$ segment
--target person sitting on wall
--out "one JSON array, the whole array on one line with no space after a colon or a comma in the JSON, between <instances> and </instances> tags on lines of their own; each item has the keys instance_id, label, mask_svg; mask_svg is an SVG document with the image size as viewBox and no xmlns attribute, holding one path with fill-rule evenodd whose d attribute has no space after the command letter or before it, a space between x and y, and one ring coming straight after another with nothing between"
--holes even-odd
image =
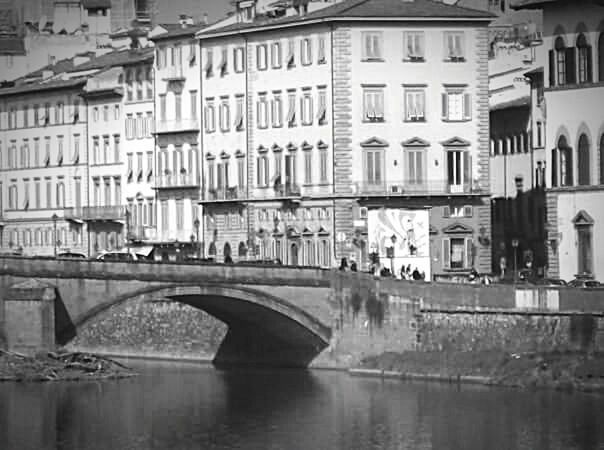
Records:
<instances>
[{"instance_id":1,"label":"person sitting on wall","mask_svg":"<svg viewBox=\"0 0 604 450\"><path fill-rule=\"evenodd\" d=\"M344 256L341 260L341 263L339 269L341 271L347 271L348 269L348 265L347 260Z\"/></svg>"},{"instance_id":2,"label":"person sitting on wall","mask_svg":"<svg viewBox=\"0 0 604 450\"><path fill-rule=\"evenodd\" d=\"M421 275L417 267L413 270L412 275L412 279L416 281L422 280L421 279Z\"/></svg>"},{"instance_id":3,"label":"person sitting on wall","mask_svg":"<svg viewBox=\"0 0 604 450\"><path fill-rule=\"evenodd\" d=\"M350 267L350 271L355 272L357 272L358 268L357 270L357 265L355 261L353 261L355 260L351 261Z\"/></svg>"},{"instance_id":4,"label":"person sitting on wall","mask_svg":"<svg viewBox=\"0 0 604 450\"><path fill-rule=\"evenodd\" d=\"M479 282L479 275L475 268L472 268L468 276L468 281L471 283L475 283Z\"/></svg>"},{"instance_id":5,"label":"person sitting on wall","mask_svg":"<svg viewBox=\"0 0 604 450\"><path fill-rule=\"evenodd\" d=\"M231 256L232 255L227 254L224 259L224 263L227 264L233 264L233 260Z\"/></svg>"},{"instance_id":6,"label":"person sitting on wall","mask_svg":"<svg viewBox=\"0 0 604 450\"><path fill-rule=\"evenodd\" d=\"M402 264L400 272L400 276L402 280L408 280L408 278L405 266L403 265Z\"/></svg>"}]
</instances>

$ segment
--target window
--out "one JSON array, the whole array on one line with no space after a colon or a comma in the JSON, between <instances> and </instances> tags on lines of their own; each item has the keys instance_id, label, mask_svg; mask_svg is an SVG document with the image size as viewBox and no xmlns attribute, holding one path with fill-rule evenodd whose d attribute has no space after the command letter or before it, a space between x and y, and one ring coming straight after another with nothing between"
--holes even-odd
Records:
<instances>
[{"instance_id":1,"label":"window","mask_svg":"<svg viewBox=\"0 0 604 450\"><path fill-rule=\"evenodd\" d=\"M114 107L114 118L115 120L119 120L120 116L120 105L116 104Z\"/></svg>"},{"instance_id":2,"label":"window","mask_svg":"<svg viewBox=\"0 0 604 450\"><path fill-rule=\"evenodd\" d=\"M34 196L35 194L34 202L34 206L37 210L41 208L41 184L39 179L38 179L36 180L35 181L35 189Z\"/></svg>"},{"instance_id":3,"label":"window","mask_svg":"<svg viewBox=\"0 0 604 450\"><path fill-rule=\"evenodd\" d=\"M153 152L151 151L147 153L147 166L146 179L149 184L152 181L153 171Z\"/></svg>"},{"instance_id":4,"label":"window","mask_svg":"<svg viewBox=\"0 0 604 450\"><path fill-rule=\"evenodd\" d=\"M225 76L228 72L228 49L224 46L221 50L221 59L218 68L221 77Z\"/></svg>"},{"instance_id":5,"label":"window","mask_svg":"<svg viewBox=\"0 0 604 450\"><path fill-rule=\"evenodd\" d=\"M184 226L184 200L180 199L176 201L176 229L178 230L182 230Z\"/></svg>"},{"instance_id":6,"label":"window","mask_svg":"<svg viewBox=\"0 0 604 450\"><path fill-rule=\"evenodd\" d=\"M98 107L94 107L93 110L93 121L97 122L99 119L99 109Z\"/></svg>"},{"instance_id":7,"label":"window","mask_svg":"<svg viewBox=\"0 0 604 450\"><path fill-rule=\"evenodd\" d=\"M59 208L63 208L65 205L65 187L63 182L59 181L57 185L56 207Z\"/></svg>"},{"instance_id":8,"label":"window","mask_svg":"<svg viewBox=\"0 0 604 450\"><path fill-rule=\"evenodd\" d=\"M206 77L207 78L208 78L212 77L213 73L213 52L211 48L206 49L206 65L204 66L204 70Z\"/></svg>"},{"instance_id":9,"label":"window","mask_svg":"<svg viewBox=\"0 0 604 450\"><path fill-rule=\"evenodd\" d=\"M260 94L257 104L257 126L262 129L268 127L268 105L267 100L265 94Z\"/></svg>"},{"instance_id":10,"label":"window","mask_svg":"<svg viewBox=\"0 0 604 450\"><path fill-rule=\"evenodd\" d=\"M283 124L283 104L282 99L280 93L275 93L273 98L271 102L271 106L272 126L275 127L281 127Z\"/></svg>"},{"instance_id":11,"label":"window","mask_svg":"<svg viewBox=\"0 0 604 450\"><path fill-rule=\"evenodd\" d=\"M446 150L447 162L447 180L450 192L455 193L468 192L471 180L471 159L468 151L455 149L455 150Z\"/></svg>"},{"instance_id":12,"label":"window","mask_svg":"<svg viewBox=\"0 0 604 450\"><path fill-rule=\"evenodd\" d=\"M362 32L362 44L363 42L362 54L363 60L367 61L376 60L381 60L382 56L382 32Z\"/></svg>"},{"instance_id":13,"label":"window","mask_svg":"<svg viewBox=\"0 0 604 450\"><path fill-rule=\"evenodd\" d=\"M245 158L241 157L240 156L237 160L237 171L238 187L242 189L246 186L245 179Z\"/></svg>"},{"instance_id":14,"label":"window","mask_svg":"<svg viewBox=\"0 0 604 450\"><path fill-rule=\"evenodd\" d=\"M384 153L382 149L364 149L364 163L365 183L368 188L375 187L381 187L383 183L384 163Z\"/></svg>"},{"instance_id":15,"label":"window","mask_svg":"<svg viewBox=\"0 0 604 450\"><path fill-rule=\"evenodd\" d=\"M221 131L228 132L230 128L230 114L229 103L228 99L221 99L219 118Z\"/></svg>"},{"instance_id":16,"label":"window","mask_svg":"<svg viewBox=\"0 0 604 450\"><path fill-rule=\"evenodd\" d=\"M127 101L132 101L133 99L133 75L131 70L127 70L126 73L126 83Z\"/></svg>"},{"instance_id":17,"label":"window","mask_svg":"<svg viewBox=\"0 0 604 450\"><path fill-rule=\"evenodd\" d=\"M236 114L234 124L236 131L242 131L244 128L244 96L240 95L236 97Z\"/></svg>"},{"instance_id":18,"label":"window","mask_svg":"<svg viewBox=\"0 0 604 450\"><path fill-rule=\"evenodd\" d=\"M269 184L269 177L268 156L264 154L257 157L257 187L267 187Z\"/></svg>"},{"instance_id":19,"label":"window","mask_svg":"<svg viewBox=\"0 0 604 450\"><path fill-rule=\"evenodd\" d=\"M365 88L363 91L363 121L378 122L384 121L384 92L383 88Z\"/></svg>"},{"instance_id":20,"label":"window","mask_svg":"<svg viewBox=\"0 0 604 450\"><path fill-rule=\"evenodd\" d=\"M8 201L9 209L14 210L18 209L18 199L17 186L13 184L9 187L8 194Z\"/></svg>"},{"instance_id":21,"label":"window","mask_svg":"<svg viewBox=\"0 0 604 450\"><path fill-rule=\"evenodd\" d=\"M580 33L577 39L578 67L579 83L590 83L592 80L592 53L591 46L587 42L586 36L582 33Z\"/></svg>"},{"instance_id":22,"label":"window","mask_svg":"<svg viewBox=\"0 0 604 450\"><path fill-rule=\"evenodd\" d=\"M73 154L71 160L73 164L77 164L79 163L80 151L80 136L76 134L73 138Z\"/></svg>"},{"instance_id":23,"label":"window","mask_svg":"<svg viewBox=\"0 0 604 450\"><path fill-rule=\"evenodd\" d=\"M52 206L52 183L50 179L46 177L46 208L51 208Z\"/></svg>"},{"instance_id":24,"label":"window","mask_svg":"<svg viewBox=\"0 0 604 450\"><path fill-rule=\"evenodd\" d=\"M405 121L425 121L425 91L422 87L417 89L405 89Z\"/></svg>"},{"instance_id":25,"label":"window","mask_svg":"<svg viewBox=\"0 0 604 450\"><path fill-rule=\"evenodd\" d=\"M301 50L300 48L300 57L302 65L308 65L312 64L312 42L309 38L305 38L300 41Z\"/></svg>"},{"instance_id":26,"label":"window","mask_svg":"<svg viewBox=\"0 0 604 450\"><path fill-rule=\"evenodd\" d=\"M193 120L197 120L197 92L196 90L192 90L191 92L190 90L190 118Z\"/></svg>"},{"instance_id":27,"label":"window","mask_svg":"<svg viewBox=\"0 0 604 450\"><path fill-rule=\"evenodd\" d=\"M260 44L256 46L256 56L257 70L266 70L267 68L267 48L266 44Z\"/></svg>"},{"instance_id":28,"label":"window","mask_svg":"<svg viewBox=\"0 0 604 450\"><path fill-rule=\"evenodd\" d=\"M319 125L325 125L327 122L327 93L325 88L319 88L318 95L318 103L317 120Z\"/></svg>"},{"instance_id":29,"label":"window","mask_svg":"<svg viewBox=\"0 0 604 450\"><path fill-rule=\"evenodd\" d=\"M448 269L470 269L473 265L473 244L471 238L459 237L453 237L451 238L447 237L442 240L443 246L443 268Z\"/></svg>"},{"instance_id":30,"label":"window","mask_svg":"<svg viewBox=\"0 0 604 450\"><path fill-rule=\"evenodd\" d=\"M204 110L205 122L205 129L207 133L214 132L216 128L215 125L215 108L213 100L207 100L206 105Z\"/></svg>"},{"instance_id":31,"label":"window","mask_svg":"<svg viewBox=\"0 0 604 450\"><path fill-rule=\"evenodd\" d=\"M216 164L217 178L217 189L224 191L229 187L229 165L228 160L224 159L221 163Z\"/></svg>"},{"instance_id":32,"label":"window","mask_svg":"<svg viewBox=\"0 0 604 450\"><path fill-rule=\"evenodd\" d=\"M471 95L464 92L463 88L447 88L445 93L442 94L442 121L466 121L471 120Z\"/></svg>"},{"instance_id":33,"label":"window","mask_svg":"<svg viewBox=\"0 0 604 450\"><path fill-rule=\"evenodd\" d=\"M154 99L153 98L153 72L152 67L148 67L146 70L145 78L146 92L146 98L150 100Z\"/></svg>"},{"instance_id":34,"label":"window","mask_svg":"<svg viewBox=\"0 0 604 450\"><path fill-rule=\"evenodd\" d=\"M103 119L105 122L109 121L109 107L108 105L104 105L103 110Z\"/></svg>"},{"instance_id":35,"label":"window","mask_svg":"<svg viewBox=\"0 0 604 450\"><path fill-rule=\"evenodd\" d=\"M137 113L136 116L136 122L135 126L136 132L136 138L139 139L143 138L147 133L146 129L146 121L144 118L143 113Z\"/></svg>"},{"instance_id":36,"label":"window","mask_svg":"<svg viewBox=\"0 0 604 450\"><path fill-rule=\"evenodd\" d=\"M410 185L423 185L426 181L425 171L426 169L426 150L422 148L407 148L405 151L405 161L406 165L405 170L406 178L405 182Z\"/></svg>"},{"instance_id":37,"label":"window","mask_svg":"<svg viewBox=\"0 0 604 450\"><path fill-rule=\"evenodd\" d=\"M590 151L588 138L585 134L581 134L578 143L578 185L591 185L590 174Z\"/></svg>"},{"instance_id":38,"label":"window","mask_svg":"<svg viewBox=\"0 0 604 450\"><path fill-rule=\"evenodd\" d=\"M45 136L45 148L44 167L48 167L50 163L51 143L51 138L47 136L46 138Z\"/></svg>"},{"instance_id":39,"label":"window","mask_svg":"<svg viewBox=\"0 0 604 450\"><path fill-rule=\"evenodd\" d=\"M287 119L288 127L295 127L296 125L296 93L292 91L288 92L288 110Z\"/></svg>"},{"instance_id":40,"label":"window","mask_svg":"<svg viewBox=\"0 0 604 450\"><path fill-rule=\"evenodd\" d=\"M463 32L444 32L444 38L445 60L452 62L461 62L465 60L465 41Z\"/></svg>"},{"instance_id":41,"label":"window","mask_svg":"<svg viewBox=\"0 0 604 450\"><path fill-rule=\"evenodd\" d=\"M318 64L322 64L326 63L326 40L324 35L320 35L319 37L318 35Z\"/></svg>"},{"instance_id":42,"label":"window","mask_svg":"<svg viewBox=\"0 0 604 450\"><path fill-rule=\"evenodd\" d=\"M162 226L162 230L165 234L168 231L169 227L169 218L168 201L166 200L161 200L161 214Z\"/></svg>"},{"instance_id":43,"label":"window","mask_svg":"<svg viewBox=\"0 0 604 450\"><path fill-rule=\"evenodd\" d=\"M282 64L282 58L281 43L279 42L273 42L271 45L271 65L273 69L277 69L281 68Z\"/></svg>"},{"instance_id":44,"label":"window","mask_svg":"<svg viewBox=\"0 0 604 450\"><path fill-rule=\"evenodd\" d=\"M133 181L134 172L133 167L133 155L134 154L131 153L127 154L127 175L126 173L127 182L130 183Z\"/></svg>"},{"instance_id":45,"label":"window","mask_svg":"<svg viewBox=\"0 0 604 450\"><path fill-rule=\"evenodd\" d=\"M80 105L79 100L74 100L73 109L73 123L75 123L79 122L80 114ZM37 108L36 106L35 115L36 117L37 115Z\"/></svg>"},{"instance_id":46,"label":"window","mask_svg":"<svg viewBox=\"0 0 604 450\"><path fill-rule=\"evenodd\" d=\"M163 122L167 121L166 120L166 94L160 94L159 96L160 116L160 120ZM130 113L128 116L132 116Z\"/></svg>"},{"instance_id":47,"label":"window","mask_svg":"<svg viewBox=\"0 0 604 450\"><path fill-rule=\"evenodd\" d=\"M312 149L309 149L304 152L304 183L308 185L312 184Z\"/></svg>"},{"instance_id":48,"label":"window","mask_svg":"<svg viewBox=\"0 0 604 450\"><path fill-rule=\"evenodd\" d=\"M239 47L234 49L234 71L238 73L240 73L244 71L244 49L243 47Z\"/></svg>"},{"instance_id":49,"label":"window","mask_svg":"<svg viewBox=\"0 0 604 450\"><path fill-rule=\"evenodd\" d=\"M23 127L28 127L29 125L29 109L28 105L24 105L23 108L22 112L23 116Z\"/></svg>"},{"instance_id":50,"label":"window","mask_svg":"<svg viewBox=\"0 0 604 450\"><path fill-rule=\"evenodd\" d=\"M55 124L63 124L64 122L64 104L61 102L59 102L56 107L55 112Z\"/></svg>"},{"instance_id":51,"label":"window","mask_svg":"<svg viewBox=\"0 0 604 450\"><path fill-rule=\"evenodd\" d=\"M552 150L552 186L557 187L559 182L559 186L573 186L573 179L572 148L568 147L566 136L560 136L558 140L557 147Z\"/></svg>"},{"instance_id":52,"label":"window","mask_svg":"<svg viewBox=\"0 0 604 450\"><path fill-rule=\"evenodd\" d=\"M215 164L214 159L209 159L207 163L207 180L208 190L211 191L215 189L214 175L215 171Z\"/></svg>"},{"instance_id":53,"label":"window","mask_svg":"<svg viewBox=\"0 0 604 450\"><path fill-rule=\"evenodd\" d=\"M328 152L326 148L319 147L319 167L320 183L328 183Z\"/></svg>"},{"instance_id":54,"label":"window","mask_svg":"<svg viewBox=\"0 0 604 450\"><path fill-rule=\"evenodd\" d=\"M293 38L288 39L288 50L286 60L286 64L288 69L295 67L295 42Z\"/></svg>"},{"instance_id":55,"label":"window","mask_svg":"<svg viewBox=\"0 0 604 450\"><path fill-rule=\"evenodd\" d=\"M419 62L424 61L425 54L424 49L424 32L420 31L414 31L412 32L405 32L403 38L404 36L403 48L405 53L404 56L404 60L408 61Z\"/></svg>"},{"instance_id":56,"label":"window","mask_svg":"<svg viewBox=\"0 0 604 450\"><path fill-rule=\"evenodd\" d=\"M311 93L309 90L305 90L301 99L301 119L302 125L312 125L313 121L313 103Z\"/></svg>"},{"instance_id":57,"label":"window","mask_svg":"<svg viewBox=\"0 0 604 450\"><path fill-rule=\"evenodd\" d=\"M196 64L196 47L195 43L191 43L189 46L189 53L188 58L189 66L192 67Z\"/></svg>"},{"instance_id":58,"label":"window","mask_svg":"<svg viewBox=\"0 0 604 450\"><path fill-rule=\"evenodd\" d=\"M535 128L536 138L535 140L536 144L536 148L543 148L543 122L537 120L536 125L536 130Z\"/></svg>"},{"instance_id":59,"label":"window","mask_svg":"<svg viewBox=\"0 0 604 450\"><path fill-rule=\"evenodd\" d=\"M555 39L554 50L550 51L550 82L552 86L556 85L560 86L568 84L574 83L574 49L572 48L567 49L564 40L560 35ZM555 78L551 75L555 72Z\"/></svg>"},{"instance_id":60,"label":"window","mask_svg":"<svg viewBox=\"0 0 604 450\"><path fill-rule=\"evenodd\" d=\"M37 138L34 138L34 154L33 167L40 167L40 145L39 138L35 137Z\"/></svg>"},{"instance_id":61,"label":"window","mask_svg":"<svg viewBox=\"0 0 604 450\"><path fill-rule=\"evenodd\" d=\"M179 91L174 93L175 107L175 119L177 122L181 121L182 115L182 95Z\"/></svg>"},{"instance_id":62,"label":"window","mask_svg":"<svg viewBox=\"0 0 604 450\"><path fill-rule=\"evenodd\" d=\"M143 181L143 153L138 151L137 156L137 183L139 183Z\"/></svg>"},{"instance_id":63,"label":"window","mask_svg":"<svg viewBox=\"0 0 604 450\"><path fill-rule=\"evenodd\" d=\"M58 145L57 164L59 166L63 165L63 161L64 153L63 155L64 145L64 140L63 136L59 136L57 137Z\"/></svg>"},{"instance_id":64,"label":"window","mask_svg":"<svg viewBox=\"0 0 604 450\"><path fill-rule=\"evenodd\" d=\"M120 155L120 137L119 135L115 135L113 136L114 144L114 155L113 162L115 163L119 163L121 158Z\"/></svg>"}]
</instances>

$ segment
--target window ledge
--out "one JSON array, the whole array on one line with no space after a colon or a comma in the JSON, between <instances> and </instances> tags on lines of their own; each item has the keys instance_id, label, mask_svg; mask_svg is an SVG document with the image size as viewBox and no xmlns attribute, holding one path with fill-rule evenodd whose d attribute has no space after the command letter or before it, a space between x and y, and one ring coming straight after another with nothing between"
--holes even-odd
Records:
<instances>
[{"instance_id":1,"label":"window ledge","mask_svg":"<svg viewBox=\"0 0 604 450\"><path fill-rule=\"evenodd\" d=\"M386 123L386 121L385 119L377 120L372 120L364 119L363 118L362 123L372 124L381 123Z\"/></svg>"},{"instance_id":2,"label":"window ledge","mask_svg":"<svg viewBox=\"0 0 604 450\"><path fill-rule=\"evenodd\" d=\"M442 118L442 121L448 123L457 123L470 122L473 120L471 119L450 119Z\"/></svg>"},{"instance_id":3,"label":"window ledge","mask_svg":"<svg viewBox=\"0 0 604 450\"><path fill-rule=\"evenodd\" d=\"M384 58L370 57L366 57L361 59L362 62L385 62L385 60Z\"/></svg>"},{"instance_id":4,"label":"window ledge","mask_svg":"<svg viewBox=\"0 0 604 450\"><path fill-rule=\"evenodd\" d=\"M403 62L414 63L422 63L426 62L426 61L425 57L421 57L413 58L405 57L407 58L403 58Z\"/></svg>"}]
</instances>

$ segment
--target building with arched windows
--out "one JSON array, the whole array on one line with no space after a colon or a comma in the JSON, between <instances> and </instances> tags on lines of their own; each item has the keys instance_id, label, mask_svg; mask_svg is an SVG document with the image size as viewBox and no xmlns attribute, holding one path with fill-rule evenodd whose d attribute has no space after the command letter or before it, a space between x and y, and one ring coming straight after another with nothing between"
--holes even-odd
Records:
<instances>
[{"instance_id":1,"label":"building with arched windows","mask_svg":"<svg viewBox=\"0 0 604 450\"><path fill-rule=\"evenodd\" d=\"M516 3L517 8L543 8L543 43L540 56L544 63L544 93L547 200L548 260L550 275L570 279L581 276L604 280L604 116L602 108L604 96L604 0L557 0L553 1L521 0Z\"/></svg>"}]
</instances>

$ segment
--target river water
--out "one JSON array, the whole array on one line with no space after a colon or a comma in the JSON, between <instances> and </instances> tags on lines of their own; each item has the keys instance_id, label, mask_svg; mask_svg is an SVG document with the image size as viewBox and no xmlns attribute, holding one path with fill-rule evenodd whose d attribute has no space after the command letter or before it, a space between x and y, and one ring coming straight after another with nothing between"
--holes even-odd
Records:
<instances>
[{"instance_id":1,"label":"river water","mask_svg":"<svg viewBox=\"0 0 604 450\"><path fill-rule=\"evenodd\" d=\"M180 363L130 361L142 376L123 380L79 383L0 383L0 450L49 449L276 449L461 449L465 450L510 449L542 450L604 449L604 395L598 394L533 391L351 377L342 372L314 371L219 371L208 365Z\"/></svg>"}]
</instances>

